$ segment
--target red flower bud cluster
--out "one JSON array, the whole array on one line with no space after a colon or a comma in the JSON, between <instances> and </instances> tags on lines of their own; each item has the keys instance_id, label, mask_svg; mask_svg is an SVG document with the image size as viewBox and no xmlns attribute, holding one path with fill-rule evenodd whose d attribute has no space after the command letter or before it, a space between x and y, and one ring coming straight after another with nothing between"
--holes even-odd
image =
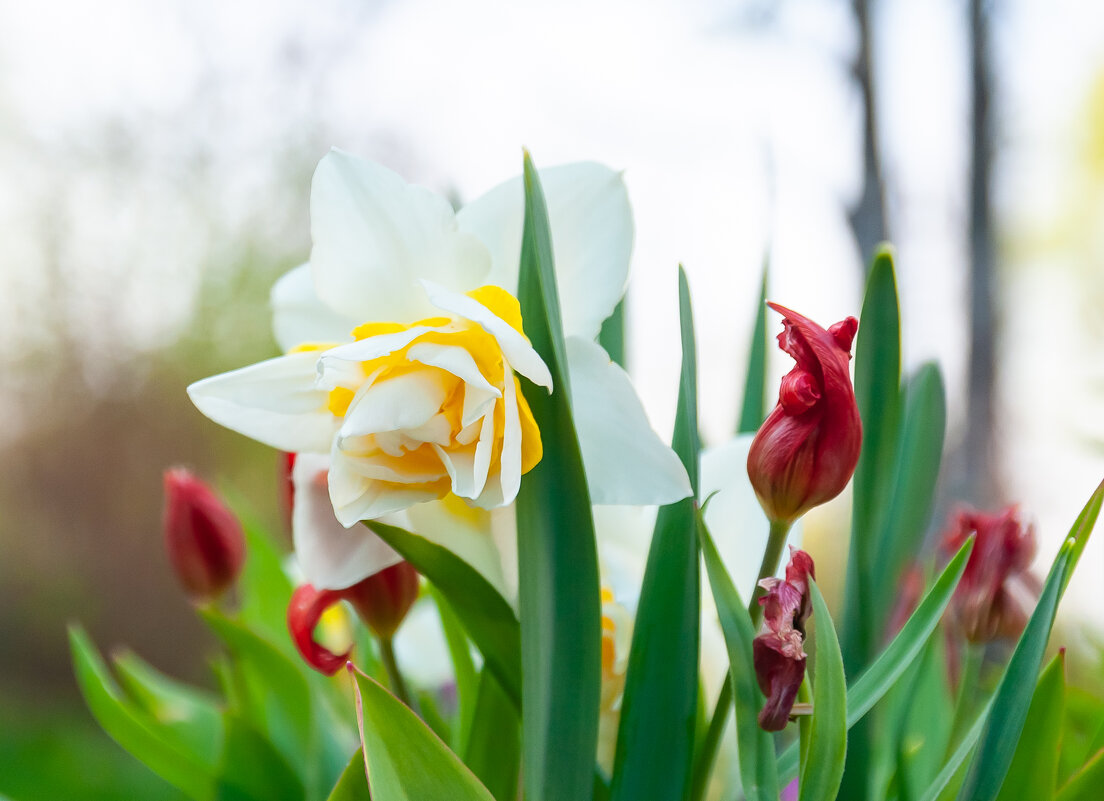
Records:
<instances>
[{"instance_id":1,"label":"red flower bud cluster","mask_svg":"<svg viewBox=\"0 0 1104 801\"><path fill-rule=\"evenodd\" d=\"M806 621L811 611L811 603L808 591L808 578L815 578L815 567L812 559L806 552L791 548L791 559L787 566L785 579L771 578L763 579L759 585L767 592L758 601L763 608L764 630L753 640L753 657L758 683L767 700L759 716L760 727L768 731L780 731L786 726L806 670L806 655L803 648Z\"/></svg>"},{"instance_id":2,"label":"red flower bud cluster","mask_svg":"<svg viewBox=\"0 0 1104 801\"><path fill-rule=\"evenodd\" d=\"M163 520L163 530L166 550L177 577L192 600L198 603L209 602L224 593L236 580L244 563L245 549L243 531L237 518L211 488L185 468L173 468L164 473L165 506Z\"/></svg>"},{"instance_id":3,"label":"red flower bud cluster","mask_svg":"<svg viewBox=\"0 0 1104 801\"><path fill-rule=\"evenodd\" d=\"M974 547L949 607L949 619L954 629L971 642L985 642L1000 638L1015 638L1021 634L1042 590L1039 580L1027 570L1037 553L1034 527L1022 525L1015 505L993 514L989 514L965 507L954 514L949 528L944 534L941 547L945 554L953 556L971 535L976 535Z\"/></svg>"},{"instance_id":4,"label":"red flower bud cluster","mask_svg":"<svg viewBox=\"0 0 1104 801\"><path fill-rule=\"evenodd\" d=\"M773 303L767 305L784 316L784 330L778 337L779 347L795 359L796 367L782 379L778 403L756 434L748 456L748 474L764 511L772 522L790 524L811 508L838 496L851 477L858 461L862 438L861 423L849 371L850 349L859 323L851 316L826 330L804 316Z\"/></svg>"},{"instance_id":5,"label":"red flower bud cluster","mask_svg":"<svg viewBox=\"0 0 1104 801\"><path fill-rule=\"evenodd\" d=\"M351 652L336 654L314 641L314 629L327 609L342 601L349 601L362 619L379 639L391 639L417 597L419 580L417 571L407 562L403 561L364 579L348 588L336 590L319 590L309 584L303 584L295 590L288 607L287 622L293 640L303 659L315 669L327 675L333 675L345 665Z\"/></svg>"}]
</instances>

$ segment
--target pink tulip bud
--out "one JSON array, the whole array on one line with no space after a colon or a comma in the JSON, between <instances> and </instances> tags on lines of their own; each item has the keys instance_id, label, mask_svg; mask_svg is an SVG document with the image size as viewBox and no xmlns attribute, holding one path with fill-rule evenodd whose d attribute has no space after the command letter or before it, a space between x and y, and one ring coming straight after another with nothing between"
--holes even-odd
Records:
<instances>
[{"instance_id":1,"label":"pink tulip bud","mask_svg":"<svg viewBox=\"0 0 1104 801\"><path fill-rule=\"evenodd\" d=\"M811 610L808 592L808 578L815 578L815 567L811 558L806 552L791 548L791 559L787 567L785 579L767 578L759 583L767 592L758 600L764 611L764 625L762 631L753 641L753 660L760 689L768 698L759 716L760 727L768 731L779 731L785 728L805 674L806 655L803 649L805 622Z\"/></svg>"},{"instance_id":2,"label":"pink tulip bud","mask_svg":"<svg viewBox=\"0 0 1104 801\"><path fill-rule=\"evenodd\" d=\"M165 505L163 523L166 550L179 580L190 597L197 602L208 602L220 596L237 578L243 565L245 549L242 528L236 517L211 488L185 468L173 468L164 473Z\"/></svg>"},{"instance_id":3,"label":"pink tulip bud","mask_svg":"<svg viewBox=\"0 0 1104 801\"><path fill-rule=\"evenodd\" d=\"M854 472L861 446L861 423L849 371L850 349L859 323L851 316L826 330L803 316L771 302L770 307L784 316L784 330L778 337L779 346L796 360L796 367L782 379L778 403L756 434L748 456L748 475L762 506L770 521L788 525L810 509L840 494Z\"/></svg>"},{"instance_id":4,"label":"pink tulip bud","mask_svg":"<svg viewBox=\"0 0 1104 801\"><path fill-rule=\"evenodd\" d=\"M966 508L957 510L941 543L944 553L953 556L971 534L976 535L975 544L949 608L949 618L953 628L971 642L984 642L1000 638L1015 638L1021 634L1042 590L1039 580L1027 571L1036 553L1035 528L1021 524L1015 505L994 514L989 514Z\"/></svg>"},{"instance_id":5,"label":"pink tulip bud","mask_svg":"<svg viewBox=\"0 0 1104 801\"><path fill-rule=\"evenodd\" d=\"M379 639L390 640L418 596L419 575L408 562L403 561L366 578L350 587L338 590L318 590L309 584L303 584L295 590L288 608L287 621L292 638L303 659L315 669L327 675L333 675L347 663L350 651L337 655L316 642L313 636L314 629L327 609L343 600L351 603L361 618Z\"/></svg>"}]
</instances>

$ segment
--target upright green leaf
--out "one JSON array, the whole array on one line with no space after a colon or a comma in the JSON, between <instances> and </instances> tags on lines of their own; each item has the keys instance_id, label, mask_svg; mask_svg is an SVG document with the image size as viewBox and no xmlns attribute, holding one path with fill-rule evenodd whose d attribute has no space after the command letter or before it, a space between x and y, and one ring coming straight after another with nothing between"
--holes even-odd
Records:
<instances>
[{"instance_id":1,"label":"upright green leaf","mask_svg":"<svg viewBox=\"0 0 1104 801\"><path fill-rule=\"evenodd\" d=\"M1022 732L1035 686L1035 678L1039 671L1069 566L1075 541L1071 538L1064 543L1053 565L1037 605L1019 641L995 694L991 713L981 737L967 776L957 798L961 801L992 801L997 797L1015 753L1008 743L1018 741Z\"/></svg>"},{"instance_id":2,"label":"upright green leaf","mask_svg":"<svg viewBox=\"0 0 1104 801\"><path fill-rule=\"evenodd\" d=\"M367 775L373 801L493 801L493 797L456 755L405 705L392 696L381 684L353 670L358 723L360 727Z\"/></svg>"},{"instance_id":3,"label":"upright green leaf","mask_svg":"<svg viewBox=\"0 0 1104 801\"><path fill-rule=\"evenodd\" d=\"M876 253L868 278L855 347L855 392L863 427L863 443L853 482L852 530L846 587L843 647L846 669L854 673L863 667L870 649L867 613L871 606L872 583L875 578L879 523L888 500L892 480L900 405L901 358L900 317L892 250L883 249Z\"/></svg>"},{"instance_id":4,"label":"upright green leaf","mask_svg":"<svg viewBox=\"0 0 1104 801\"><path fill-rule=\"evenodd\" d=\"M901 630L870 667L859 676L847 691L847 726L852 728L897 682L919 655L938 624L963 573L974 544L972 537L958 551L941 573ZM797 775L798 757L796 744L786 750L781 757L779 770L783 781L787 781Z\"/></svg>"},{"instance_id":5,"label":"upright green leaf","mask_svg":"<svg viewBox=\"0 0 1104 801\"><path fill-rule=\"evenodd\" d=\"M613 801L641 801L684 798L691 779L698 683L700 587L696 497L689 497L659 509L643 580L626 675L611 791ZM679 268L679 290L682 351L682 367L672 447L684 464L696 496L698 489L699 438L697 421L696 376L696 354L691 306L685 272Z\"/></svg>"},{"instance_id":6,"label":"upright green leaf","mask_svg":"<svg viewBox=\"0 0 1104 801\"><path fill-rule=\"evenodd\" d=\"M965 762L972 752L986 724L992 705L991 701L981 709L950 757L932 783L920 798L920 801L942 801L961 779L966 766Z\"/></svg>"},{"instance_id":7,"label":"upright green leaf","mask_svg":"<svg viewBox=\"0 0 1104 801\"><path fill-rule=\"evenodd\" d=\"M1101 787L1104 787L1104 749L1101 749L1076 773L1061 787L1055 797L1056 801L1099 801Z\"/></svg>"},{"instance_id":8,"label":"upright green leaf","mask_svg":"<svg viewBox=\"0 0 1104 801\"><path fill-rule=\"evenodd\" d=\"M744 387L741 411L737 429L737 433L755 433L766 418L766 377L768 336L767 330L766 297L768 264L764 264L756 315L750 342L748 364Z\"/></svg>"},{"instance_id":9,"label":"upright green leaf","mask_svg":"<svg viewBox=\"0 0 1104 801\"><path fill-rule=\"evenodd\" d=\"M326 801L372 801L367 782L363 752L362 746L352 756Z\"/></svg>"},{"instance_id":10,"label":"upright green leaf","mask_svg":"<svg viewBox=\"0 0 1104 801\"><path fill-rule=\"evenodd\" d=\"M846 683L843 662L833 623L816 582L810 578L809 583L813 612L813 631L815 639L815 663L813 669L813 711L808 756L799 785L799 801L831 801L836 798L843 774L847 745Z\"/></svg>"},{"instance_id":11,"label":"upright green leaf","mask_svg":"<svg viewBox=\"0 0 1104 801\"><path fill-rule=\"evenodd\" d=\"M873 624L872 633L877 634L885 625L898 593L900 578L908 563L920 549L929 523L942 454L946 416L945 393L939 367L931 363L922 366L907 384L897 450L894 477L886 513L880 522L875 563L878 569L872 572L873 604L866 611Z\"/></svg>"},{"instance_id":12,"label":"upright green leaf","mask_svg":"<svg viewBox=\"0 0 1104 801\"><path fill-rule=\"evenodd\" d=\"M519 296L525 333L548 367L553 380L552 394L522 378L521 387L541 433L544 452L541 462L524 478L517 499L518 549L521 630L524 788L527 801L588 801L593 792L601 675L599 574L591 504L570 403L570 389L546 205L537 172L526 153L524 166L525 210L519 281Z\"/></svg>"},{"instance_id":13,"label":"upright green leaf","mask_svg":"<svg viewBox=\"0 0 1104 801\"><path fill-rule=\"evenodd\" d=\"M453 750L463 754L465 742L470 728L478 691L478 676L471 653L469 640L457 615L439 590L431 584L431 594L438 609L442 625L442 629L456 681L457 713L458 724L455 728L455 736L452 742Z\"/></svg>"},{"instance_id":14,"label":"upright green leaf","mask_svg":"<svg viewBox=\"0 0 1104 801\"><path fill-rule=\"evenodd\" d=\"M750 617L703 521L699 515L699 535L706 568L728 652L735 710L735 721L741 785L747 801L778 801L779 791L773 736L759 727L758 718L765 700L758 686L752 655L755 630Z\"/></svg>"},{"instance_id":15,"label":"upright green leaf","mask_svg":"<svg viewBox=\"0 0 1104 801\"><path fill-rule=\"evenodd\" d=\"M411 532L376 521L364 521L366 525L409 562L441 592L492 670L496 673L503 688L516 703L520 703L521 673L521 635L517 619L509 604L478 571L447 549Z\"/></svg>"},{"instance_id":16,"label":"upright green leaf","mask_svg":"<svg viewBox=\"0 0 1104 801\"><path fill-rule=\"evenodd\" d=\"M1039 678L1013 759L999 794L998 801L1017 801L1024 798L1046 801L1054 796L1056 788L1059 752L1062 740L1062 724L1064 715L1066 695L1064 649L1055 656Z\"/></svg>"},{"instance_id":17,"label":"upright green leaf","mask_svg":"<svg viewBox=\"0 0 1104 801\"><path fill-rule=\"evenodd\" d=\"M479 676L478 691L471 727L463 754L465 763L488 789L497 801L514 801L517 795L521 746L518 710L505 693L495 676L488 671L483 671Z\"/></svg>"},{"instance_id":18,"label":"upright green leaf","mask_svg":"<svg viewBox=\"0 0 1104 801\"><path fill-rule=\"evenodd\" d=\"M194 799L211 799L214 791L214 777L211 768L163 735L148 715L127 701L113 680L98 652L82 628L73 624L68 631L77 682L92 714L107 733L119 744L163 779Z\"/></svg>"},{"instance_id":19,"label":"upright green leaf","mask_svg":"<svg viewBox=\"0 0 1104 801\"><path fill-rule=\"evenodd\" d=\"M295 656L294 646L287 634L286 614L289 601L294 588L290 579L283 569L284 551L259 525L247 521L244 526L246 545L246 559L238 585L241 601L239 615L241 621L248 626L264 633L272 643L291 656Z\"/></svg>"}]
</instances>

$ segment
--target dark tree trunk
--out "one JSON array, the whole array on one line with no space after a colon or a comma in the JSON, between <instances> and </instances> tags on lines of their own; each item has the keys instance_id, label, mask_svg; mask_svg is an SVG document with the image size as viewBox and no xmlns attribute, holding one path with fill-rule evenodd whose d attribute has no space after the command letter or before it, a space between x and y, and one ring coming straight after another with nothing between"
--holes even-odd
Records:
<instances>
[{"instance_id":1,"label":"dark tree trunk","mask_svg":"<svg viewBox=\"0 0 1104 801\"><path fill-rule=\"evenodd\" d=\"M869 0L852 0L859 34L859 50L853 68L853 74L861 93L864 117L863 134L863 178L862 193L858 204L848 216L859 246L864 275L869 266L874 248L887 237L886 217L883 180L878 142L876 106L872 75L870 5Z\"/></svg>"}]
</instances>

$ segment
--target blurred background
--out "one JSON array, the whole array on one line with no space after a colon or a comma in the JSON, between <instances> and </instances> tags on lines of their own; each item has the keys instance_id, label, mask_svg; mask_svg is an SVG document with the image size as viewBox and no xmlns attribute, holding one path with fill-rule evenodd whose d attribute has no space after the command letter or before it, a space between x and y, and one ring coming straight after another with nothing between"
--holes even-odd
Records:
<instances>
[{"instance_id":1,"label":"blurred background","mask_svg":"<svg viewBox=\"0 0 1104 801\"><path fill-rule=\"evenodd\" d=\"M1040 530L1040 559L1048 563L1081 505L1104 474L1104 24L1104 7L1072 0L789 0L523 3L427 0L232 3L46 0L0 5L0 598L0 792L14 799L177 797L98 730L76 695L64 625L79 618L106 649L125 643L170 674L206 684L210 644L170 573L160 540L161 472L172 463L192 465L258 521L280 528L276 454L205 421L184 396L189 381L276 354L266 307L270 283L309 256L309 182L317 161L333 144L378 161L463 203L519 171L524 145L540 166L591 158L624 170L637 217L634 275L628 302L628 362L653 423L663 433L672 425L678 364L675 265L686 264L698 316L703 434L715 443L734 431L762 267L770 260L769 296L827 325L858 311L868 255L883 238L897 245L907 371L932 358L942 365L950 402L947 457L933 533L954 501L1017 503ZM1062 611L1071 646L1097 642L1104 628L1104 536L1091 543ZM808 526L826 561L844 549L822 544L847 529L845 498ZM790 367L784 355L772 354L775 378Z\"/></svg>"}]
</instances>

